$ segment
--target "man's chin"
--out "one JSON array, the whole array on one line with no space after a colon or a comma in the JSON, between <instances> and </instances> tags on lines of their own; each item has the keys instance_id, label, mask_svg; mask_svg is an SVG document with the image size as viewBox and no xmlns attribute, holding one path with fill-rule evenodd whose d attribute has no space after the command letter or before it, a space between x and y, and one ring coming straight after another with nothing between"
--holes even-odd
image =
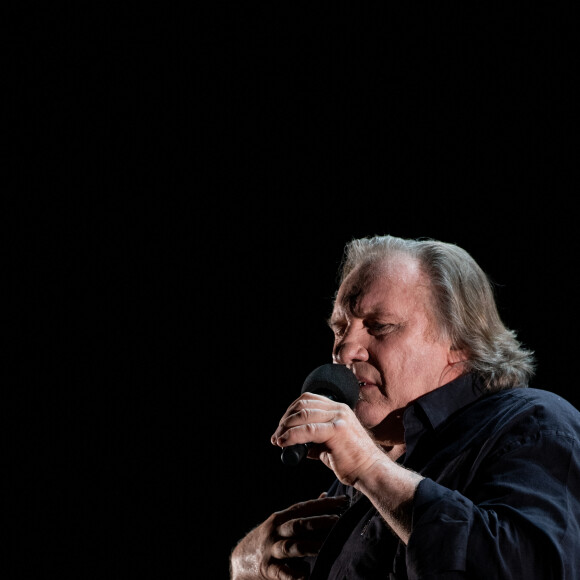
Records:
<instances>
[{"instance_id":1,"label":"man's chin","mask_svg":"<svg viewBox=\"0 0 580 580\"><path fill-rule=\"evenodd\" d=\"M356 416L361 424L367 429L372 431L383 422L388 415L378 409L376 405L363 400L359 400L356 405L354 410Z\"/></svg>"}]
</instances>

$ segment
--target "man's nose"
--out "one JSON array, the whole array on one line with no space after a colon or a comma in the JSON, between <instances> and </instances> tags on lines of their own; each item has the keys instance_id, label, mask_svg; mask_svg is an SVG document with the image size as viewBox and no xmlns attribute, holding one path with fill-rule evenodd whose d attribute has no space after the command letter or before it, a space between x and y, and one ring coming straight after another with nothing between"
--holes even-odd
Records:
<instances>
[{"instance_id":1,"label":"man's nose","mask_svg":"<svg viewBox=\"0 0 580 580\"><path fill-rule=\"evenodd\" d=\"M367 361L368 359L368 353L367 346L357 332L350 332L334 345L333 358L334 363L348 365L354 362Z\"/></svg>"}]
</instances>

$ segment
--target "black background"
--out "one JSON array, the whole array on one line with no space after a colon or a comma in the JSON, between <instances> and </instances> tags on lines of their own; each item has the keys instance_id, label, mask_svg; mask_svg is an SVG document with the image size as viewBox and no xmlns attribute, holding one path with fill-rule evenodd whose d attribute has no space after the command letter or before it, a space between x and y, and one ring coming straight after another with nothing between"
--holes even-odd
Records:
<instances>
[{"instance_id":1,"label":"black background","mask_svg":"<svg viewBox=\"0 0 580 580\"><path fill-rule=\"evenodd\" d=\"M404 237L431 237L458 244L470 252L494 281L502 319L538 357L538 371L532 386L552 390L580 406L575 380L577 247L574 70L571 13L564 7L465 7L463 3L370 9L331 8L303 4L217 5L203 11L182 7L64 3L6 9L6 152L2 221L4 362L3 414L10 558L3 577L226 578L230 548L249 529L275 510L324 491L332 475L315 461L292 469L283 466L268 437L311 369L330 360L331 335L326 325L344 244L354 237L388 233Z\"/></svg>"}]
</instances>

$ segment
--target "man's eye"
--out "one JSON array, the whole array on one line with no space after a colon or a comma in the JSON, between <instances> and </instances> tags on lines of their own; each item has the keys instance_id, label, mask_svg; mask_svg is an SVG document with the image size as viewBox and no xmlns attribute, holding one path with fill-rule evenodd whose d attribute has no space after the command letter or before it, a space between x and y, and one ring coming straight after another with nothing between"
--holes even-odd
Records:
<instances>
[{"instance_id":1,"label":"man's eye","mask_svg":"<svg viewBox=\"0 0 580 580\"><path fill-rule=\"evenodd\" d=\"M367 329L368 328L370 332L378 334L389 332L395 326L392 324L371 323L367 325Z\"/></svg>"}]
</instances>

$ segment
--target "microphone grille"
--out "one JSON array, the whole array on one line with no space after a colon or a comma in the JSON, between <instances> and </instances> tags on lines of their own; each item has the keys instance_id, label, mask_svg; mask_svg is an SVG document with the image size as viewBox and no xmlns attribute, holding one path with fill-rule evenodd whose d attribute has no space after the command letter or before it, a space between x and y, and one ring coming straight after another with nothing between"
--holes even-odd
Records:
<instances>
[{"instance_id":1,"label":"microphone grille","mask_svg":"<svg viewBox=\"0 0 580 580\"><path fill-rule=\"evenodd\" d=\"M313 370L305 379L301 393L310 392L327 396L339 402L344 403L353 408L358 400L359 392L359 384L353 372L344 365L334 364L324 364Z\"/></svg>"}]
</instances>

